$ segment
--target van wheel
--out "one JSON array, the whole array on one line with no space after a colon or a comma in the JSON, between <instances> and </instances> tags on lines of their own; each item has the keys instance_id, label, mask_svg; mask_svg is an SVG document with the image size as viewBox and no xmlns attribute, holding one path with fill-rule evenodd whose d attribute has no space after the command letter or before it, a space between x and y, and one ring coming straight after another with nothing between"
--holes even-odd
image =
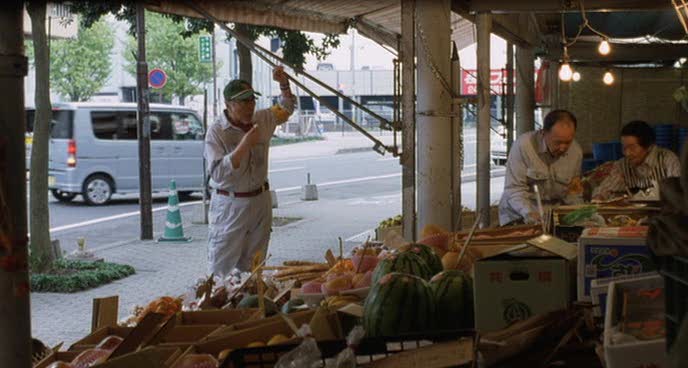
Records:
<instances>
[{"instance_id":1,"label":"van wheel","mask_svg":"<svg viewBox=\"0 0 688 368\"><path fill-rule=\"evenodd\" d=\"M90 205L103 205L109 201L113 192L113 186L111 180L107 176L98 174L88 177L84 183L82 195L85 201Z\"/></svg>"},{"instance_id":2,"label":"van wheel","mask_svg":"<svg viewBox=\"0 0 688 368\"><path fill-rule=\"evenodd\" d=\"M75 193L65 192L55 189L52 189L51 192L54 198L61 202L69 202L73 200L76 196L79 193Z\"/></svg>"}]
</instances>

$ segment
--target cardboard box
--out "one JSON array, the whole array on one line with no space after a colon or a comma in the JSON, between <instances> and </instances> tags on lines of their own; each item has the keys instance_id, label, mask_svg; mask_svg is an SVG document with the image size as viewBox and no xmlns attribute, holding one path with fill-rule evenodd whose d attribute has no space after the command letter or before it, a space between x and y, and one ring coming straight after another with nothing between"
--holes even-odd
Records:
<instances>
[{"instance_id":1,"label":"cardboard box","mask_svg":"<svg viewBox=\"0 0 688 368\"><path fill-rule=\"evenodd\" d=\"M177 315L177 325L230 325L241 322L246 320L256 313L259 309L220 309L218 310L209 310L195 311L179 312Z\"/></svg>"},{"instance_id":2,"label":"cardboard box","mask_svg":"<svg viewBox=\"0 0 688 368\"><path fill-rule=\"evenodd\" d=\"M99 344L102 340L109 336L117 336L122 338L126 338L133 329L133 327L121 327L108 326L100 328L83 338L79 340L70 346L68 350L71 351L81 351L87 349L92 348Z\"/></svg>"},{"instance_id":3,"label":"cardboard box","mask_svg":"<svg viewBox=\"0 0 688 368\"><path fill-rule=\"evenodd\" d=\"M48 355L35 365L34 368L46 368L53 363L61 361L64 362L70 362L79 355L82 351L62 351L58 352L54 351Z\"/></svg>"},{"instance_id":4,"label":"cardboard box","mask_svg":"<svg viewBox=\"0 0 688 368\"><path fill-rule=\"evenodd\" d=\"M633 279L613 281L608 286L608 305L605 316L604 345L604 354L607 368L643 368L647 367L660 368L669 368L665 350L666 338L644 341L638 341L614 344L612 340L613 328L618 325L621 317L621 308L623 307L622 292L631 289L664 287L662 276L656 275Z\"/></svg>"},{"instance_id":5,"label":"cardboard box","mask_svg":"<svg viewBox=\"0 0 688 368\"><path fill-rule=\"evenodd\" d=\"M295 331L280 317L275 319L271 318L266 319L264 323L257 324L253 326L230 332L226 335L207 340L197 345L198 351L204 353L209 353L216 356L222 351L228 349L235 349L242 348L253 342L261 341L265 343L276 334L281 334L288 337L293 335ZM314 310L294 313L289 315L297 327L310 322L314 314Z\"/></svg>"},{"instance_id":6,"label":"cardboard box","mask_svg":"<svg viewBox=\"0 0 688 368\"><path fill-rule=\"evenodd\" d=\"M605 278L595 279L591 281L591 296L593 307L593 315L596 317L604 317L605 315L607 302L608 286L612 281L635 279L643 277L657 275L657 272L649 272L645 273Z\"/></svg>"},{"instance_id":7,"label":"cardboard box","mask_svg":"<svg viewBox=\"0 0 688 368\"><path fill-rule=\"evenodd\" d=\"M545 242L531 242L533 246L517 245L490 257L482 259L474 264L474 304L476 329L482 333L502 329L517 321L524 320L532 316L568 307L570 299L570 261L575 253L575 246L559 240L555 246L551 247ZM537 248L547 251L548 257L518 257L508 254L517 251L523 252ZM553 237L542 236L535 239L553 240Z\"/></svg>"},{"instance_id":8,"label":"cardboard box","mask_svg":"<svg viewBox=\"0 0 688 368\"><path fill-rule=\"evenodd\" d=\"M646 245L647 227L609 228L587 228L579 240L578 255L578 266L577 297L579 301L591 301L590 291L592 279L643 273L657 269L650 257L650 251Z\"/></svg>"},{"instance_id":9,"label":"cardboard box","mask_svg":"<svg viewBox=\"0 0 688 368\"><path fill-rule=\"evenodd\" d=\"M97 368L126 368L149 367L169 367L171 363L175 361L183 352L180 348L172 347L149 347L117 357L92 367Z\"/></svg>"},{"instance_id":10,"label":"cardboard box","mask_svg":"<svg viewBox=\"0 0 688 368\"><path fill-rule=\"evenodd\" d=\"M401 236L403 236L402 228L401 224L396 226L387 227L383 228L379 228L379 227L375 229L376 240L380 241L384 241L387 234L392 232L393 231L400 235Z\"/></svg>"}]
</instances>

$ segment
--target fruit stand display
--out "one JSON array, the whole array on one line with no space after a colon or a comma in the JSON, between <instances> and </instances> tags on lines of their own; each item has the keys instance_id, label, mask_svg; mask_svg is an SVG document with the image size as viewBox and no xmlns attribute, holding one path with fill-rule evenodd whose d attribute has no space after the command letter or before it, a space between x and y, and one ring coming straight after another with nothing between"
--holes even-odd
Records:
<instances>
[{"instance_id":1,"label":"fruit stand display","mask_svg":"<svg viewBox=\"0 0 688 368\"><path fill-rule=\"evenodd\" d=\"M417 367L474 366L479 352L486 367L515 367L540 365L558 358L577 366L601 367L600 359L593 352L601 345L599 317L595 323L590 303L571 306L571 297L565 292L567 284L573 286L569 273L575 269L576 246L541 233L543 228L534 224L450 233L433 226L425 228L418 242L407 242L392 236L385 242L365 242L345 255L341 245L337 256L328 250L322 262L291 261L269 266L256 260L252 274L220 281L212 277L199 281L188 294L178 297L161 297L136 310L118 326L103 327L71 346L67 351L52 354L41 362L39 368L123 367L133 361L147 361L147 366L167 368L253 366L302 366L299 359L307 359L311 367ZM553 286L561 292L557 303L543 304L538 292ZM355 340L360 349L348 351L346 340L362 328L363 333ZM485 318L506 320L500 324L479 325L477 317ZM347 355L349 365L336 365L342 355ZM491 294L474 292L478 283ZM513 294L525 287L529 293ZM549 263L560 265L554 272Z\"/></svg>"}]
</instances>

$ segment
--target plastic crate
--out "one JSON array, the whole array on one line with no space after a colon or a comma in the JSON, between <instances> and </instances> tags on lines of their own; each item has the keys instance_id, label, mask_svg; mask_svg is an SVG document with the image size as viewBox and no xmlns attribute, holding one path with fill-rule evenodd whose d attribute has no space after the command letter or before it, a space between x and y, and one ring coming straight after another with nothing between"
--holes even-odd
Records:
<instances>
[{"instance_id":1,"label":"plastic crate","mask_svg":"<svg viewBox=\"0 0 688 368\"><path fill-rule=\"evenodd\" d=\"M658 266L660 274L663 275L665 283L665 310L667 351L670 350L688 310L688 258L679 256L660 256L655 258L655 262Z\"/></svg>"},{"instance_id":2,"label":"plastic crate","mask_svg":"<svg viewBox=\"0 0 688 368\"><path fill-rule=\"evenodd\" d=\"M468 337L473 339L475 349L478 345L476 339L477 335L474 330L457 330L440 332L433 334L415 334L396 337L374 338L364 338L357 347L355 351L359 365L368 362L404 351L410 350L440 342L455 340L462 337ZM222 363L221 368L240 367L250 368L257 367L266 368L273 367L281 356L296 348L300 344L286 344L262 347L238 349L230 353L229 357ZM324 367L325 359L334 357L347 347L346 340L318 341L318 346L322 354ZM466 367L474 366L469 363Z\"/></svg>"}]
</instances>

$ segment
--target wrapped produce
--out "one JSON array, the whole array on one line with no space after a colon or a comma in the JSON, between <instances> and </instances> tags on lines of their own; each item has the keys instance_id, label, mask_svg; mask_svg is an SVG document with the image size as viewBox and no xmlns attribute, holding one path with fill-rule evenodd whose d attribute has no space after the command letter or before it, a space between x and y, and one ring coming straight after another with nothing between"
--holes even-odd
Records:
<instances>
[{"instance_id":1,"label":"wrapped produce","mask_svg":"<svg viewBox=\"0 0 688 368\"><path fill-rule=\"evenodd\" d=\"M188 354L180 359L174 366L173 368L217 368L219 364L217 360L213 356L209 354Z\"/></svg>"},{"instance_id":2,"label":"wrapped produce","mask_svg":"<svg viewBox=\"0 0 688 368\"><path fill-rule=\"evenodd\" d=\"M77 356L71 363L72 368L88 368L94 366L103 362L108 358L112 351L101 349L87 349Z\"/></svg>"}]
</instances>

